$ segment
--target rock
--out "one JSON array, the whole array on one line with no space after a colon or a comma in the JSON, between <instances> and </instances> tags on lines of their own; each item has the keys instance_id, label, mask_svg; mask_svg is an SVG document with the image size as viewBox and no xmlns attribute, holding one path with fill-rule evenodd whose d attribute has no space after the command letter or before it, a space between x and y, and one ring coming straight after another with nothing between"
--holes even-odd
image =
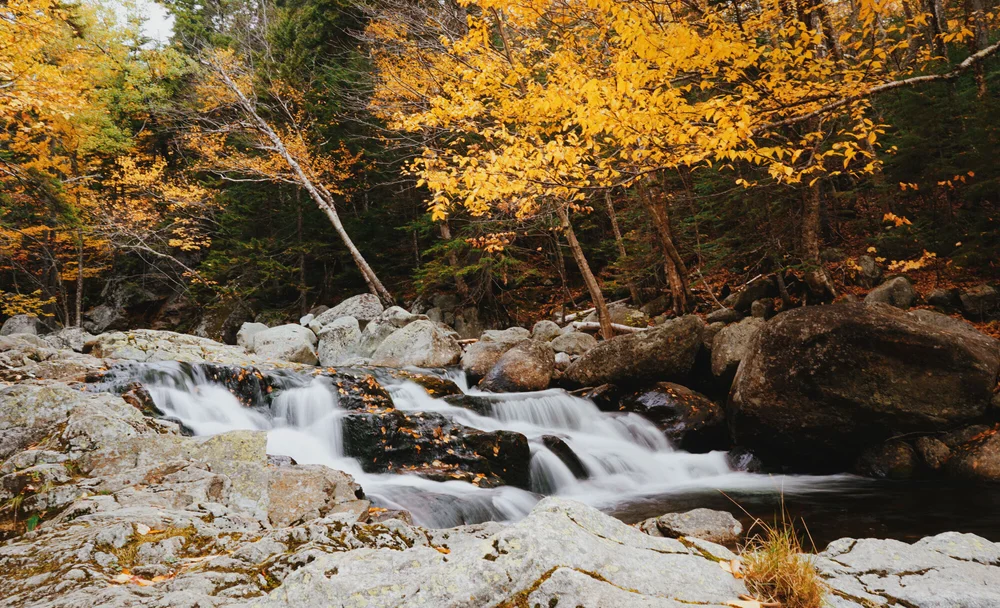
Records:
<instances>
[{"instance_id":1,"label":"rock","mask_svg":"<svg viewBox=\"0 0 1000 608\"><path fill-rule=\"evenodd\" d=\"M1000 345L996 340L970 330L957 330L926 325L906 313L884 305L840 304L828 306L799 308L783 313L766 324L752 341L737 374L729 400L730 424L736 443L754 450L756 454L789 462L826 467L849 463L866 448L899 434L933 432L979 421L989 409L1000 366Z\"/></svg>"},{"instance_id":2,"label":"rock","mask_svg":"<svg viewBox=\"0 0 1000 608\"><path fill-rule=\"evenodd\" d=\"M590 387L573 391L569 394L592 401L601 411L610 412L618 411L618 404L622 395L622 389L613 384L603 384L596 387Z\"/></svg>"},{"instance_id":3,"label":"rock","mask_svg":"<svg viewBox=\"0 0 1000 608\"><path fill-rule=\"evenodd\" d=\"M503 354L493 368L479 383L480 389L492 392L523 392L543 390L548 387L555 369L554 351L547 343L535 340L524 340Z\"/></svg>"},{"instance_id":4,"label":"rock","mask_svg":"<svg viewBox=\"0 0 1000 608\"><path fill-rule=\"evenodd\" d=\"M702 336L702 351L710 354L713 348L714 341L718 334L727 325L722 322L714 322L707 325L704 330Z\"/></svg>"},{"instance_id":5,"label":"rock","mask_svg":"<svg viewBox=\"0 0 1000 608\"><path fill-rule=\"evenodd\" d=\"M650 321L649 316L640 310L630 307L624 302L608 304L608 313L612 323L634 327L647 327ZM594 311L587 316L583 321L590 322L599 322L598 312Z\"/></svg>"},{"instance_id":6,"label":"rock","mask_svg":"<svg viewBox=\"0 0 1000 608\"><path fill-rule=\"evenodd\" d=\"M18 314L7 319L0 328L0 336L6 336L14 334L25 334L36 335L44 333L45 329L38 317L34 315L22 314Z\"/></svg>"},{"instance_id":7,"label":"rock","mask_svg":"<svg viewBox=\"0 0 1000 608\"><path fill-rule=\"evenodd\" d=\"M639 307L639 310L648 317L655 317L664 313L671 308L672 302L669 296L665 294L662 294Z\"/></svg>"},{"instance_id":8,"label":"rock","mask_svg":"<svg viewBox=\"0 0 1000 608\"><path fill-rule=\"evenodd\" d=\"M735 545L740 538L743 530L742 524L727 511L719 511L703 508L698 508L687 512L677 513L670 513L644 521L636 525L649 535L672 538L690 537L724 545Z\"/></svg>"},{"instance_id":9,"label":"rock","mask_svg":"<svg viewBox=\"0 0 1000 608\"><path fill-rule=\"evenodd\" d=\"M259 333L268 329L268 326L262 323L250 322L246 322L241 325L236 337L236 344L246 349L251 349L253 345L253 338Z\"/></svg>"},{"instance_id":10,"label":"rock","mask_svg":"<svg viewBox=\"0 0 1000 608\"><path fill-rule=\"evenodd\" d=\"M766 324L765 320L755 317L750 317L722 328L714 338L711 348L711 366L712 372L716 377L733 378L741 362L747 354L749 346L754 338Z\"/></svg>"},{"instance_id":11,"label":"rock","mask_svg":"<svg viewBox=\"0 0 1000 608\"><path fill-rule=\"evenodd\" d=\"M706 316L706 322L710 324L720 322L728 324L739 321L745 316L741 313L731 308L722 308L714 311Z\"/></svg>"},{"instance_id":12,"label":"rock","mask_svg":"<svg viewBox=\"0 0 1000 608\"><path fill-rule=\"evenodd\" d=\"M378 298L372 294L362 294L348 298L339 304L321 313L308 323L308 328L318 335L323 327L341 317L349 316L354 317L362 328L383 313L384 307Z\"/></svg>"},{"instance_id":13,"label":"rock","mask_svg":"<svg viewBox=\"0 0 1000 608\"><path fill-rule=\"evenodd\" d=\"M480 338L481 342L492 342L504 344L511 346L531 337L529 330L519 327L511 327L504 330L490 330L484 331Z\"/></svg>"},{"instance_id":14,"label":"rock","mask_svg":"<svg viewBox=\"0 0 1000 608\"><path fill-rule=\"evenodd\" d=\"M323 305L318 305L309 310L308 314L312 315L313 319L329 309L330 307Z\"/></svg>"},{"instance_id":15,"label":"rock","mask_svg":"<svg viewBox=\"0 0 1000 608\"><path fill-rule=\"evenodd\" d=\"M703 395L677 384L663 382L630 394L621 399L617 409L623 412L636 413L657 425L664 433L674 446L693 452L705 452L726 447L727 433L723 408Z\"/></svg>"},{"instance_id":16,"label":"rock","mask_svg":"<svg viewBox=\"0 0 1000 608\"><path fill-rule=\"evenodd\" d=\"M765 277L760 277L749 283L739 292L735 294L731 303L727 305L739 312L744 313L748 312L755 301L766 298L775 298L778 294L777 283L774 275L769 275Z\"/></svg>"},{"instance_id":17,"label":"rock","mask_svg":"<svg viewBox=\"0 0 1000 608\"><path fill-rule=\"evenodd\" d=\"M297 324L287 324L261 331L253 336L253 352L268 359L313 365L318 363L316 352L317 336L307 328Z\"/></svg>"},{"instance_id":18,"label":"rock","mask_svg":"<svg viewBox=\"0 0 1000 608\"><path fill-rule=\"evenodd\" d=\"M530 337L535 340L546 342L551 341L560 335L561 329L558 324L550 320L540 320L532 328Z\"/></svg>"},{"instance_id":19,"label":"rock","mask_svg":"<svg viewBox=\"0 0 1000 608\"><path fill-rule=\"evenodd\" d=\"M365 326L360 340L354 350L358 356L366 358L372 357L375 351L387 337L398 329L402 328L415 321L422 320L428 320L428 316L421 314L413 314L396 305L387 309Z\"/></svg>"},{"instance_id":20,"label":"rock","mask_svg":"<svg viewBox=\"0 0 1000 608\"><path fill-rule=\"evenodd\" d=\"M108 331L115 330L121 330L127 327L127 317L124 310L107 304L101 304L85 312L83 316L82 327L88 331L95 334L101 334Z\"/></svg>"},{"instance_id":21,"label":"rock","mask_svg":"<svg viewBox=\"0 0 1000 608\"><path fill-rule=\"evenodd\" d=\"M954 449L950 458L945 466L945 470L949 475L965 479L995 481L1000 480L1000 435L996 426L972 437L966 442Z\"/></svg>"},{"instance_id":22,"label":"rock","mask_svg":"<svg viewBox=\"0 0 1000 608\"><path fill-rule=\"evenodd\" d=\"M963 314L972 321L982 321L995 318L1000 310L1000 295L994 287L987 285L981 285L962 292L959 297Z\"/></svg>"},{"instance_id":23,"label":"rock","mask_svg":"<svg viewBox=\"0 0 1000 608\"><path fill-rule=\"evenodd\" d=\"M82 381L88 374L97 373L103 369L105 363L99 359L64 348L55 349L46 341L50 336L44 338L29 334L13 334L9 336L0 336L0 381L16 382L28 379L52 379L66 381Z\"/></svg>"},{"instance_id":24,"label":"rock","mask_svg":"<svg viewBox=\"0 0 1000 608\"><path fill-rule=\"evenodd\" d=\"M744 583L719 567L710 552L693 552L675 539L650 537L589 507L563 499L548 498L540 502L524 520L509 526L449 531L435 535L435 544L444 543L445 552L421 545L402 551L382 550L351 553L315 552L315 559L287 575L282 585L253 604L253 608L281 608L328 605L340 598L359 598L358 604L373 608L414 605L417 601L427 606L599 606L605 608L660 607L694 605L721 606L747 592Z\"/></svg>"},{"instance_id":25,"label":"rock","mask_svg":"<svg viewBox=\"0 0 1000 608\"><path fill-rule=\"evenodd\" d=\"M487 375L500 359L503 354L513 346L512 344L479 341L466 347L461 358L461 366L471 381L475 382Z\"/></svg>"},{"instance_id":26,"label":"rock","mask_svg":"<svg viewBox=\"0 0 1000 608\"><path fill-rule=\"evenodd\" d=\"M701 319L692 314L669 321L661 326L647 331L619 336L600 344L583 355L569 366L564 376L567 381L578 386L594 386L607 383L626 384L636 384L659 381L684 381L692 370L697 353L701 346L701 336L704 324Z\"/></svg>"},{"instance_id":27,"label":"rock","mask_svg":"<svg viewBox=\"0 0 1000 608\"><path fill-rule=\"evenodd\" d=\"M268 491L270 496L268 515L270 523L277 527L285 527L298 523L320 518L332 513L355 509L362 509L367 513L368 501L363 499L363 492L350 475L322 465L300 465L287 467L277 467L270 470Z\"/></svg>"},{"instance_id":28,"label":"rock","mask_svg":"<svg viewBox=\"0 0 1000 608\"><path fill-rule=\"evenodd\" d=\"M485 329L484 323L480 319L479 309L475 307L467 307L456 310L454 314L453 326L460 339L474 339L479 337Z\"/></svg>"},{"instance_id":29,"label":"rock","mask_svg":"<svg viewBox=\"0 0 1000 608\"><path fill-rule=\"evenodd\" d=\"M959 310L962 305L960 298L960 292L957 288L947 289L938 288L933 290L927 295L926 300L927 304L945 312L949 312Z\"/></svg>"},{"instance_id":30,"label":"rock","mask_svg":"<svg viewBox=\"0 0 1000 608\"><path fill-rule=\"evenodd\" d=\"M862 453L854 468L859 474L877 478L883 478L900 480L913 478L917 469L917 455L913 447L902 441L890 441L883 444L870 448Z\"/></svg>"},{"instance_id":31,"label":"rock","mask_svg":"<svg viewBox=\"0 0 1000 608\"><path fill-rule=\"evenodd\" d=\"M253 311L243 301L226 299L205 310L200 320L191 333L196 336L209 338L216 341L228 344L237 344L238 332L245 323L253 319Z\"/></svg>"},{"instance_id":32,"label":"rock","mask_svg":"<svg viewBox=\"0 0 1000 608\"><path fill-rule=\"evenodd\" d=\"M225 364L248 365L255 363L258 359L249 355L243 348L221 344L209 339L166 331L144 330L135 330L127 332L115 332L99 335L92 340L91 354L96 357L108 359L121 359L145 362L170 361L199 362L205 361Z\"/></svg>"},{"instance_id":33,"label":"rock","mask_svg":"<svg viewBox=\"0 0 1000 608\"><path fill-rule=\"evenodd\" d=\"M894 540L862 539L841 539L833 542L812 560L816 570L832 591L829 597L851 598L850 603L837 604L844 607L867 606L910 606L916 608L984 607L1000 605L1000 567L994 566L1000 557L1000 546L976 535L948 532L910 544Z\"/></svg>"},{"instance_id":34,"label":"rock","mask_svg":"<svg viewBox=\"0 0 1000 608\"><path fill-rule=\"evenodd\" d=\"M933 471L939 471L951 457L951 451L949 447L939 439L924 436L926 437L918 437L914 443L914 447L926 466Z\"/></svg>"},{"instance_id":35,"label":"rock","mask_svg":"<svg viewBox=\"0 0 1000 608\"><path fill-rule=\"evenodd\" d=\"M555 367L560 371L564 371L571 364L572 360L569 354L563 352L555 353Z\"/></svg>"},{"instance_id":36,"label":"rock","mask_svg":"<svg viewBox=\"0 0 1000 608\"><path fill-rule=\"evenodd\" d=\"M911 308L915 303L918 296L910 280L904 276L897 276L887 281L870 291L863 301L867 304L879 303L891 305L905 310Z\"/></svg>"},{"instance_id":37,"label":"rock","mask_svg":"<svg viewBox=\"0 0 1000 608\"><path fill-rule=\"evenodd\" d=\"M80 327L72 327L59 330L59 331L43 337L50 347L57 349L69 349L79 353L84 352L86 344L96 337Z\"/></svg>"},{"instance_id":38,"label":"rock","mask_svg":"<svg viewBox=\"0 0 1000 608\"><path fill-rule=\"evenodd\" d=\"M577 479L585 479L589 476L586 467L576 454L562 438L552 435L544 435L541 442L562 461Z\"/></svg>"},{"instance_id":39,"label":"rock","mask_svg":"<svg viewBox=\"0 0 1000 608\"><path fill-rule=\"evenodd\" d=\"M589 351L598 345L598 342L594 336L581 332L574 331L560 335L551 341L551 346L555 352L564 353L571 355L582 355Z\"/></svg>"},{"instance_id":40,"label":"rock","mask_svg":"<svg viewBox=\"0 0 1000 608\"><path fill-rule=\"evenodd\" d=\"M883 274L882 268L878 264L875 259L868 255L863 255L858 258L858 282L861 286L871 288L879 284L882 278Z\"/></svg>"},{"instance_id":41,"label":"rock","mask_svg":"<svg viewBox=\"0 0 1000 608\"><path fill-rule=\"evenodd\" d=\"M319 364L326 367L344 365L357 358L353 353L353 349L360 341L362 334L358 322L354 317L344 316L337 319L323 327L318 336L318 356Z\"/></svg>"},{"instance_id":42,"label":"rock","mask_svg":"<svg viewBox=\"0 0 1000 608\"><path fill-rule=\"evenodd\" d=\"M417 320L392 333L378 346L372 357L373 364L391 367L422 367L426 368L443 367L457 363L463 351L455 339L429 320Z\"/></svg>"},{"instance_id":43,"label":"rock","mask_svg":"<svg viewBox=\"0 0 1000 608\"><path fill-rule=\"evenodd\" d=\"M299 318L299 324L304 326L308 326L308 325L316 316L312 314L307 314Z\"/></svg>"},{"instance_id":44,"label":"rock","mask_svg":"<svg viewBox=\"0 0 1000 608\"><path fill-rule=\"evenodd\" d=\"M772 317L774 313L774 302L770 299L762 299L753 302L751 305L751 316L755 318L768 319Z\"/></svg>"}]
</instances>

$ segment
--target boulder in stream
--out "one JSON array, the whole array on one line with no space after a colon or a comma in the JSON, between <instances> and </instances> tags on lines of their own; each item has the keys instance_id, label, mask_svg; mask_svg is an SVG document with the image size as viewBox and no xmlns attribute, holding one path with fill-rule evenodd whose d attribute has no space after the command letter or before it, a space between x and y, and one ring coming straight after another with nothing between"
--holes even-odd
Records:
<instances>
[{"instance_id":1,"label":"boulder in stream","mask_svg":"<svg viewBox=\"0 0 1000 608\"><path fill-rule=\"evenodd\" d=\"M312 365L318 364L318 360L315 348L317 343L317 336L309 329L297 324L286 324L264 330L254 335L253 340L253 352L267 359Z\"/></svg>"},{"instance_id":2,"label":"boulder in stream","mask_svg":"<svg viewBox=\"0 0 1000 608\"><path fill-rule=\"evenodd\" d=\"M618 406L619 411L639 414L659 427L675 447L694 452L705 452L715 449L727 448L727 433L723 408L703 395L678 384L662 382L627 395L620 399Z\"/></svg>"},{"instance_id":3,"label":"boulder in stream","mask_svg":"<svg viewBox=\"0 0 1000 608\"><path fill-rule=\"evenodd\" d=\"M689 537L729 546L735 545L742 535L743 527L741 523L728 512L702 508L698 508L690 511L677 513L669 513L655 518L651 518L637 524L638 528L644 532L653 536L661 536L671 538Z\"/></svg>"},{"instance_id":4,"label":"boulder in stream","mask_svg":"<svg viewBox=\"0 0 1000 608\"><path fill-rule=\"evenodd\" d=\"M537 391L547 388L555 370L554 351L548 343L529 339L519 343L503 354L487 375L479 383L480 389L492 392L514 392Z\"/></svg>"},{"instance_id":5,"label":"boulder in stream","mask_svg":"<svg viewBox=\"0 0 1000 608\"><path fill-rule=\"evenodd\" d=\"M429 320L416 320L390 334L377 348L372 355L372 364L391 367L406 367L410 366L427 368L444 367L458 363L462 353L461 347L452 335Z\"/></svg>"}]
</instances>

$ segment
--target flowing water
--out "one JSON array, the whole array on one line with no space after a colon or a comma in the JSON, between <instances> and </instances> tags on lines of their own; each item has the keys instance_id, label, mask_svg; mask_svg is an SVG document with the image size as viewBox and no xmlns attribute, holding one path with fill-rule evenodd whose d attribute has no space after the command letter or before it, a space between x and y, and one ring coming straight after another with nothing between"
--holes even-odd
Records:
<instances>
[{"instance_id":1,"label":"flowing water","mask_svg":"<svg viewBox=\"0 0 1000 608\"><path fill-rule=\"evenodd\" d=\"M486 431L511 430L527 436L531 450L531 492L513 487L483 488L461 481L434 481L407 474L373 474L364 472L358 462L344 454L341 421L346 412L338 403L338 393L328 377L282 373L280 387L265 406L249 407L198 366L164 362L131 370L131 378L141 380L165 416L178 420L198 435L209 435L240 429L268 431L267 453L292 457L300 464L322 464L350 473L379 507L409 510L418 524L440 527L490 520L514 520L524 516L543 495L567 496L609 511L656 497L680 493L774 491L777 478L732 470L725 453L692 454L672 448L660 430L637 414L602 413L593 403L558 390L509 394L486 394L469 388L462 373L447 374L464 392L490 399L489 415L482 415L433 397L413 382L381 377L398 410L439 413L460 424ZM580 478L540 440L547 435L560 437L579 459L586 473ZM779 480L784 491L806 492L829 483L832 478L784 477Z\"/></svg>"}]
</instances>

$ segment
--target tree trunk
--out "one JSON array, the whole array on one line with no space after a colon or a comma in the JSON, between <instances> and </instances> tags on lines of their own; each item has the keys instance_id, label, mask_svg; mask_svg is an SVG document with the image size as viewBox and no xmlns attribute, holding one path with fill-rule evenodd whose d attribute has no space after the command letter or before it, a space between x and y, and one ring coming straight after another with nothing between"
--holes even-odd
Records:
<instances>
[{"instance_id":1,"label":"tree trunk","mask_svg":"<svg viewBox=\"0 0 1000 608\"><path fill-rule=\"evenodd\" d=\"M624 261L627 257L620 229L618 224L616 212L612 200L610 190L605 190L605 200L610 219L614 237L619 255L619 260ZM631 279L627 281L627 286L634 306L638 306L642 303L637 289L634 282Z\"/></svg>"},{"instance_id":2,"label":"tree trunk","mask_svg":"<svg viewBox=\"0 0 1000 608\"><path fill-rule=\"evenodd\" d=\"M820 182L818 181L805 191L803 200L802 239L803 254L806 260L815 264L819 263L821 220L821 203Z\"/></svg>"},{"instance_id":3,"label":"tree trunk","mask_svg":"<svg viewBox=\"0 0 1000 608\"><path fill-rule=\"evenodd\" d=\"M75 304L75 327L81 327L82 323L82 301L84 290L84 257L83 236L82 229L77 228L77 259L78 265Z\"/></svg>"},{"instance_id":4,"label":"tree trunk","mask_svg":"<svg viewBox=\"0 0 1000 608\"><path fill-rule=\"evenodd\" d=\"M222 66L210 64L230 91L236 96L240 106L249 118L254 122L292 171L300 185L306 190L317 205L329 219L362 275L371 292L375 295L387 306L395 305L394 297L383 285L373 270L355 245L343 226L334 204L332 194L321 184L316 184L305 172L296 158L292 155L269 123L258 114L254 106Z\"/></svg>"},{"instance_id":5,"label":"tree trunk","mask_svg":"<svg viewBox=\"0 0 1000 608\"><path fill-rule=\"evenodd\" d=\"M675 315L681 315L690 311L693 298L686 280L687 269L675 245L666 207L663 201L655 201L646 185L640 180L638 187L640 198L650 214L658 234L660 243L665 257L665 270L671 290L672 305Z\"/></svg>"},{"instance_id":6,"label":"tree trunk","mask_svg":"<svg viewBox=\"0 0 1000 608\"><path fill-rule=\"evenodd\" d=\"M300 197L300 190L296 189L297 227L297 240L299 249L298 256L299 284L299 307L301 316L305 316L308 312L308 289L306 279L305 256L303 242L303 212Z\"/></svg>"},{"instance_id":7,"label":"tree trunk","mask_svg":"<svg viewBox=\"0 0 1000 608\"><path fill-rule=\"evenodd\" d=\"M572 228L566 208L561 205L557 205L556 210L574 258L580 270L598 314L602 336L605 340L609 340L615 335L610 318L609 312L598 282L592 272L588 262Z\"/></svg>"}]
</instances>

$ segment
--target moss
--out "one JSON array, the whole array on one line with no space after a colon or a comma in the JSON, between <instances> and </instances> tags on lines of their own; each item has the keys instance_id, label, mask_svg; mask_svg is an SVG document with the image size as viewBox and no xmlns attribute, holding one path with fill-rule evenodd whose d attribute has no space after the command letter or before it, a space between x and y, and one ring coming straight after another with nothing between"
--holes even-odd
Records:
<instances>
[{"instance_id":1,"label":"moss","mask_svg":"<svg viewBox=\"0 0 1000 608\"><path fill-rule=\"evenodd\" d=\"M139 548L142 544L159 542L166 539L176 537L183 537L186 543L196 536L197 532L193 526L179 528L171 526L161 531L152 532L145 534L133 534L121 548L105 544L97 546L98 550L115 556L120 567L124 569L132 566L137 556Z\"/></svg>"}]
</instances>

